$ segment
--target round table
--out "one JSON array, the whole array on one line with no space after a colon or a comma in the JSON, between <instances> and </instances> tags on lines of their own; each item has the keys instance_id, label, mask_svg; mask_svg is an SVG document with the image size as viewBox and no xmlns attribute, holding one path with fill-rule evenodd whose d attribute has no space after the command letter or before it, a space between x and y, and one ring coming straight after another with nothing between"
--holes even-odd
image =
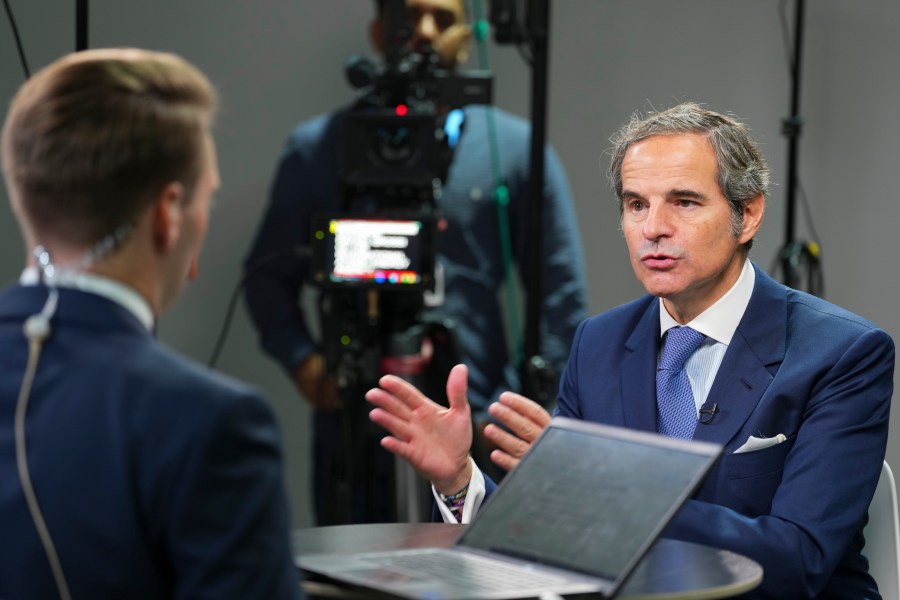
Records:
<instances>
[{"instance_id":1,"label":"round table","mask_svg":"<svg viewBox=\"0 0 900 600\"><path fill-rule=\"evenodd\" d=\"M665 600L711 599L732 597L755 588L762 580L762 569L758 563L739 554L696 544L663 538L658 541L637 567L618 596L623 599L634 600L644 599ZM380 524L346 525L299 529L293 532L293 545L295 560L299 566L302 555L326 553L349 553L429 547L449 547L461 533L460 525L437 523L390 523ZM367 598L372 596L350 588L305 578L304 587L310 595L317 597Z\"/></svg>"}]
</instances>

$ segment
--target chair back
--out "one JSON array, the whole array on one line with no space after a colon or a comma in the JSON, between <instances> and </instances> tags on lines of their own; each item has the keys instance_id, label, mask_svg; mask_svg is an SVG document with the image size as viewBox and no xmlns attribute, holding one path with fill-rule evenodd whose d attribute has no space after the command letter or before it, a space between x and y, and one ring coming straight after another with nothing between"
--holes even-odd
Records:
<instances>
[{"instance_id":1,"label":"chair back","mask_svg":"<svg viewBox=\"0 0 900 600\"><path fill-rule=\"evenodd\" d=\"M869 520L864 532L866 543L863 552L869 561L869 571L875 579L884 600L900 600L900 517L898 513L897 489L891 469L885 460L875 494L868 511Z\"/></svg>"}]
</instances>

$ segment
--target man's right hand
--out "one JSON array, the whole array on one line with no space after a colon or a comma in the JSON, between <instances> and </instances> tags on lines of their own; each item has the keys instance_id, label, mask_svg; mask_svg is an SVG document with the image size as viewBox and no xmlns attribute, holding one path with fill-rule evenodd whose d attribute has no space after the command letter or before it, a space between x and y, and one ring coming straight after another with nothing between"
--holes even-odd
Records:
<instances>
[{"instance_id":1,"label":"man's right hand","mask_svg":"<svg viewBox=\"0 0 900 600\"><path fill-rule=\"evenodd\" d=\"M324 357L320 354L314 353L297 366L294 372L294 381L299 392L305 397L312 407L321 410L335 410L341 408L342 404L338 388L334 380L327 376Z\"/></svg>"},{"instance_id":2,"label":"man's right hand","mask_svg":"<svg viewBox=\"0 0 900 600\"><path fill-rule=\"evenodd\" d=\"M469 455L472 439L471 411L467 398L467 368L463 365L456 365L449 374L446 387L450 408L445 408L429 399L410 383L394 375L386 375L379 380L380 387L371 389L366 395L366 399L377 407L370 412L370 419L384 428L391 434L380 441L384 448L406 460L424 477L433 483L438 492L447 495L455 494L468 483L473 475Z\"/></svg>"}]
</instances>

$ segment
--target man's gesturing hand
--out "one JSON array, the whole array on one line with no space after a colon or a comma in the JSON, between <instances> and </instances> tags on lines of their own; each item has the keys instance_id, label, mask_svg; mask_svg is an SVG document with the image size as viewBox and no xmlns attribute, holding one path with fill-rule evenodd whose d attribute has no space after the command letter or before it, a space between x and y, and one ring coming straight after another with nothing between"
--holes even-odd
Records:
<instances>
[{"instance_id":1,"label":"man's gesturing hand","mask_svg":"<svg viewBox=\"0 0 900 600\"><path fill-rule=\"evenodd\" d=\"M379 386L368 391L365 398L377 407L370 412L370 419L386 429L391 434L381 440L381 446L406 460L424 477L430 480L439 492L448 495L455 493L469 482L471 475L469 453L472 442L471 412L467 397L467 367L458 364L451 370L446 386L449 408L444 408L423 395L415 386L397 376L387 375L380 379Z\"/></svg>"},{"instance_id":2,"label":"man's gesturing hand","mask_svg":"<svg viewBox=\"0 0 900 600\"><path fill-rule=\"evenodd\" d=\"M491 415L504 424L509 431L492 424L485 426L484 436L497 447L490 455L492 461L502 468L508 471L517 466L521 458L551 420L551 415L537 403L521 395L511 392L504 392L495 403L491 404L488 409Z\"/></svg>"}]
</instances>

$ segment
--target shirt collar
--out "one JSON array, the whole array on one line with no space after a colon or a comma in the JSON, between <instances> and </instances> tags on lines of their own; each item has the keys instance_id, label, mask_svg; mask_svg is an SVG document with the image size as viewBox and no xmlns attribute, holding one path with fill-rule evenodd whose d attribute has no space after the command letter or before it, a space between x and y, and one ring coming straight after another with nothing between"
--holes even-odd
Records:
<instances>
[{"instance_id":1,"label":"shirt collar","mask_svg":"<svg viewBox=\"0 0 900 600\"><path fill-rule=\"evenodd\" d=\"M750 301L755 283L755 271L750 260L746 258L739 278L726 294L686 325L727 346L730 342ZM660 297L660 333L661 337L670 328L681 325L669 315Z\"/></svg>"},{"instance_id":2,"label":"shirt collar","mask_svg":"<svg viewBox=\"0 0 900 600\"><path fill-rule=\"evenodd\" d=\"M63 271L58 273L54 278L54 285L61 288L70 288L94 294L110 300L122 306L134 315L148 330L152 331L155 319L149 302L135 290L129 286L109 278L90 273L80 272ZM24 286L40 284L40 277L37 267L30 266L25 268L20 277L19 282Z\"/></svg>"}]
</instances>

